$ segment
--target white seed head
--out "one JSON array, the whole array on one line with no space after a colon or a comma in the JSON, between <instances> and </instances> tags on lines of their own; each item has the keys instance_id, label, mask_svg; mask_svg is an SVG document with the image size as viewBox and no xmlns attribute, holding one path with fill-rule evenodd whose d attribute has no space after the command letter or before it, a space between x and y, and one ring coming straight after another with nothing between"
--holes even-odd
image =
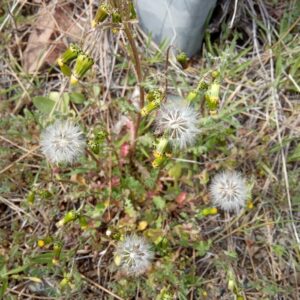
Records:
<instances>
[{"instance_id":1,"label":"white seed head","mask_svg":"<svg viewBox=\"0 0 300 300\"><path fill-rule=\"evenodd\" d=\"M162 105L158 112L156 119L156 123L157 133L161 134L165 133L174 147L178 147L181 149L183 149L194 144L196 137L199 132L198 125L198 114L189 104L182 101L173 101L166 104Z\"/></svg>"},{"instance_id":2,"label":"white seed head","mask_svg":"<svg viewBox=\"0 0 300 300\"><path fill-rule=\"evenodd\" d=\"M131 235L125 237L124 241L119 242L116 248L115 254L120 260L120 265L119 265L121 269L125 274L130 275L136 276L141 274L145 272L150 266L153 258L153 253L150 245L145 238L135 235Z\"/></svg>"},{"instance_id":3,"label":"white seed head","mask_svg":"<svg viewBox=\"0 0 300 300\"><path fill-rule=\"evenodd\" d=\"M212 201L215 206L219 207L225 211L234 211L238 212L242 208L245 206L247 198L247 188L245 180L240 173L233 171L225 171L225 172L218 174L214 177L210 186L210 193Z\"/></svg>"},{"instance_id":4,"label":"white seed head","mask_svg":"<svg viewBox=\"0 0 300 300\"><path fill-rule=\"evenodd\" d=\"M86 143L84 136L80 128L71 121L62 121L58 120L53 124L44 129L41 135L40 139L41 149L43 153L50 162L55 163L65 162L70 163L74 162L81 154L83 154Z\"/></svg>"}]
</instances>

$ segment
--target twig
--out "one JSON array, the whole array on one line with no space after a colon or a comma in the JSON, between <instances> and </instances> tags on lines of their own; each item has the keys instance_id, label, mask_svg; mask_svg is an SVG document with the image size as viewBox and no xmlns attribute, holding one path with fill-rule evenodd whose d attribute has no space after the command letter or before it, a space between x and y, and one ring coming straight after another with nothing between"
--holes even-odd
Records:
<instances>
[{"instance_id":1,"label":"twig","mask_svg":"<svg viewBox=\"0 0 300 300\"><path fill-rule=\"evenodd\" d=\"M20 157L15 161L0 171L0 174L2 174L8 170L12 167L18 162L22 160L34 152L41 147L39 146L41 145L37 146L30 150L26 153Z\"/></svg>"},{"instance_id":2,"label":"twig","mask_svg":"<svg viewBox=\"0 0 300 300\"><path fill-rule=\"evenodd\" d=\"M2 136L0 136L0 140L1 139L6 142L14 146L15 147L20 149L24 151L25 152L31 151L21 146L6 138ZM42 158L43 156L37 153L31 153L35 156Z\"/></svg>"},{"instance_id":3,"label":"twig","mask_svg":"<svg viewBox=\"0 0 300 300\"><path fill-rule=\"evenodd\" d=\"M231 21L229 25L229 28L232 28L233 26L233 25L236 15L238 3L238 0L235 0L234 11Z\"/></svg>"},{"instance_id":4,"label":"twig","mask_svg":"<svg viewBox=\"0 0 300 300\"><path fill-rule=\"evenodd\" d=\"M91 284L105 292L115 298L119 300L125 300L102 286L98 284L84 275L82 274L81 273L82 278Z\"/></svg>"},{"instance_id":5,"label":"twig","mask_svg":"<svg viewBox=\"0 0 300 300\"><path fill-rule=\"evenodd\" d=\"M96 157L94 153L87 148L86 149L86 153L96 162L99 167L101 166L101 164L100 160Z\"/></svg>"},{"instance_id":6,"label":"twig","mask_svg":"<svg viewBox=\"0 0 300 300\"><path fill-rule=\"evenodd\" d=\"M18 291L10 288L9 288L6 290L10 293L13 293L18 295L20 298L20 296L29 297L29 299L33 299L46 300L54 300L58 298L56 297L52 297L36 296L34 295L21 292Z\"/></svg>"}]
</instances>

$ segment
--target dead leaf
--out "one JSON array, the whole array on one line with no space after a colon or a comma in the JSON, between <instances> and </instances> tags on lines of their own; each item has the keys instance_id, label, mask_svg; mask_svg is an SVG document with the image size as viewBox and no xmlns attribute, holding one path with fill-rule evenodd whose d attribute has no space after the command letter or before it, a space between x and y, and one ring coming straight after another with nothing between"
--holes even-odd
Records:
<instances>
[{"instance_id":1,"label":"dead leaf","mask_svg":"<svg viewBox=\"0 0 300 300\"><path fill-rule=\"evenodd\" d=\"M67 48L63 41L63 37L68 37L70 41L79 41L82 34L82 28L77 21L72 18L73 12L72 8L70 4L63 4L65 5L58 4L54 1L52 1L45 7L41 8L38 14L39 15L35 23L32 28L32 31L28 40L26 49L25 49L23 57L23 66L25 71L29 73L33 73L39 70L45 63L54 64L59 55Z\"/></svg>"},{"instance_id":2,"label":"dead leaf","mask_svg":"<svg viewBox=\"0 0 300 300\"><path fill-rule=\"evenodd\" d=\"M85 178L82 176L78 174L73 174L70 179L71 181L80 185L84 185L85 186L87 185L86 182Z\"/></svg>"},{"instance_id":3,"label":"dead leaf","mask_svg":"<svg viewBox=\"0 0 300 300\"><path fill-rule=\"evenodd\" d=\"M181 192L176 198L176 202L178 205L178 207L183 207L186 201L187 195L187 193L185 192Z\"/></svg>"}]
</instances>

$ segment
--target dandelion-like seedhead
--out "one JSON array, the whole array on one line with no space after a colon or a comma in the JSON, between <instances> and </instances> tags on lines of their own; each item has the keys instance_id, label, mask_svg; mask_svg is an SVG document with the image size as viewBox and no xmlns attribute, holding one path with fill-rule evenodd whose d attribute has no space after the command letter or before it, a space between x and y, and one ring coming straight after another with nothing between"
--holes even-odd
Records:
<instances>
[{"instance_id":1,"label":"dandelion-like seedhead","mask_svg":"<svg viewBox=\"0 0 300 300\"><path fill-rule=\"evenodd\" d=\"M71 121L62 121L58 120L53 124L47 127L41 134L40 143L42 152L50 162L55 163L65 162L70 163L74 162L81 154L83 154L86 143L84 136L80 128Z\"/></svg>"},{"instance_id":2,"label":"dandelion-like seedhead","mask_svg":"<svg viewBox=\"0 0 300 300\"><path fill-rule=\"evenodd\" d=\"M117 245L115 255L120 261L119 265L121 269L125 274L130 275L139 275L143 273L150 267L153 256L154 256L150 245L145 238L135 235L131 235L125 237L124 241L120 241Z\"/></svg>"},{"instance_id":3,"label":"dandelion-like seedhead","mask_svg":"<svg viewBox=\"0 0 300 300\"><path fill-rule=\"evenodd\" d=\"M162 105L158 112L156 119L156 123L157 133L165 133L174 147L178 147L182 149L194 144L196 137L199 132L198 123L198 113L188 104L184 102L177 101L173 101L166 104Z\"/></svg>"},{"instance_id":4,"label":"dandelion-like seedhead","mask_svg":"<svg viewBox=\"0 0 300 300\"><path fill-rule=\"evenodd\" d=\"M233 171L225 171L225 172L218 174L214 177L210 186L210 194L212 198L213 204L217 206L226 211L238 211L245 206L247 198L247 188L245 180L240 173Z\"/></svg>"}]
</instances>

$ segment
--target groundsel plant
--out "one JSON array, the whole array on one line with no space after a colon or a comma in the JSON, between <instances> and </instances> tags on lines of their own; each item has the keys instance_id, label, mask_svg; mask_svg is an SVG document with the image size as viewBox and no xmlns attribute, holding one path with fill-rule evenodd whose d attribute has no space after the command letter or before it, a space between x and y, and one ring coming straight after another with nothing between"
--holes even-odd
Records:
<instances>
[{"instance_id":1,"label":"groundsel plant","mask_svg":"<svg viewBox=\"0 0 300 300\"><path fill-rule=\"evenodd\" d=\"M210 188L210 193L212 200L213 204L228 212L233 211L237 212L246 205L247 195L247 189L246 182L240 173L233 171L226 171L216 175L213 179Z\"/></svg>"},{"instance_id":2,"label":"groundsel plant","mask_svg":"<svg viewBox=\"0 0 300 300\"><path fill-rule=\"evenodd\" d=\"M179 148L182 150L189 146L193 145L199 132L198 123L198 114L191 105L184 101L177 100L175 101L170 101L162 105L158 111L156 119L156 131L159 135L163 133L168 138L170 142L175 148Z\"/></svg>"},{"instance_id":3,"label":"groundsel plant","mask_svg":"<svg viewBox=\"0 0 300 300\"><path fill-rule=\"evenodd\" d=\"M120 267L122 272L129 276L136 276L141 274L145 272L150 267L153 257L153 253L150 245L144 237L140 237L136 235L130 235L126 236L124 240L119 242L117 245L115 253L115 261L116 265Z\"/></svg>"},{"instance_id":4,"label":"groundsel plant","mask_svg":"<svg viewBox=\"0 0 300 300\"><path fill-rule=\"evenodd\" d=\"M41 134L40 141L41 149L43 153L50 162L54 163L58 163L62 162L71 163L77 160L79 156L83 154L85 147L86 143L84 135L79 126L75 124L69 120L56 120L55 123L45 128Z\"/></svg>"}]
</instances>

